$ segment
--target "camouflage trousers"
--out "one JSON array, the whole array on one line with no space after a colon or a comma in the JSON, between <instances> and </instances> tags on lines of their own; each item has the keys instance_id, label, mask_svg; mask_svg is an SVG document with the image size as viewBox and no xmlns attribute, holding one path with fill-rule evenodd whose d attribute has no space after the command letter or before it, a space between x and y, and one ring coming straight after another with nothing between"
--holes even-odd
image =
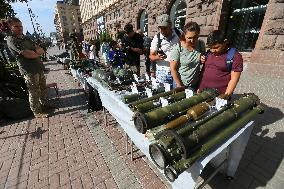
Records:
<instances>
[{"instance_id":1,"label":"camouflage trousers","mask_svg":"<svg viewBox=\"0 0 284 189\"><path fill-rule=\"evenodd\" d=\"M43 70L39 73L35 74L24 74L23 76L27 85L29 96L30 107L33 112L36 113L41 113L42 111L41 106L46 104L47 102L47 92L46 81Z\"/></svg>"}]
</instances>

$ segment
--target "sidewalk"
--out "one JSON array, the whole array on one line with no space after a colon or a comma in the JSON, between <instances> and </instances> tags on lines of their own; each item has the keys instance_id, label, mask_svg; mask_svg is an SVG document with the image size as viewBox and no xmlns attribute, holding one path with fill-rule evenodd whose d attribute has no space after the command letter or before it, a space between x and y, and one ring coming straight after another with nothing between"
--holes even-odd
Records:
<instances>
[{"instance_id":1,"label":"sidewalk","mask_svg":"<svg viewBox=\"0 0 284 189\"><path fill-rule=\"evenodd\" d=\"M234 179L230 181L225 180L223 175L218 174L205 188L222 189L284 189L284 119L284 71L283 73L284 66L278 65L265 65L248 63L246 64L235 93L254 93L259 96L261 102L265 109L265 113L256 118L254 128L247 146L237 171ZM208 169L208 173L212 172L213 170ZM205 177L209 175L205 172Z\"/></svg>"},{"instance_id":2,"label":"sidewalk","mask_svg":"<svg viewBox=\"0 0 284 189\"><path fill-rule=\"evenodd\" d=\"M259 188L280 189L284 189L284 122L284 69L284 65L265 65L248 63L244 66L246 68L242 74L241 79L237 88L237 92L242 93L249 92L258 95L265 109L265 113L255 120L255 126L246 150L239 166L235 180L230 184L230 188L242 189L243 188Z\"/></svg>"},{"instance_id":3,"label":"sidewalk","mask_svg":"<svg viewBox=\"0 0 284 189\"><path fill-rule=\"evenodd\" d=\"M25 120L7 123L0 127L0 188L69 188L79 189L80 188L112 189L119 188L130 188L134 189L143 188L154 189L167 188L163 182L144 160L144 158L139 158L134 161L130 161L130 157L125 155L125 140L121 131L114 121L106 127L104 124L100 111L94 114L86 114L85 97L83 92L74 80L72 76L66 74L62 67L54 62L49 62L44 65L51 70L47 77L47 83L54 82L58 84L60 96L58 100L53 99L54 103L58 103L59 108L54 111L51 117L39 119L31 118ZM50 89L50 96L55 98L55 91ZM134 156L138 157L142 155L135 151Z\"/></svg>"}]
</instances>

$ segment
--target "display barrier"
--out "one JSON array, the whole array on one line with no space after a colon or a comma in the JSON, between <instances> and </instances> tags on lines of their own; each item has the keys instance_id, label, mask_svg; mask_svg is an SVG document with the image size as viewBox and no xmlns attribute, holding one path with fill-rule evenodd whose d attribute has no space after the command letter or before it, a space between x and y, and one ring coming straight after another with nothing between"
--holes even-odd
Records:
<instances>
[{"instance_id":1,"label":"display barrier","mask_svg":"<svg viewBox=\"0 0 284 189\"><path fill-rule=\"evenodd\" d=\"M239 163L243 154L251 133L253 126L253 120L247 124L241 129L205 157L202 158L196 162L189 168L178 177L174 182L170 182L173 189L187 189L194 188L197 184L197 180L202 171L209 162L215 167L222 167L221 171L227 176L234 177L236 171ZM122 102L122 95L109 90L103 87L96 79L90 77L84 79L99 92L103 107L108 110L110 114L114 117L124 131L134 143L141 152L146 155L151 162L151 159L149 153L149 145L151 144L145 136L136 130L133 121L133 116L134 114L127 105ZM80 82L83 76L79 73L73 70L71 70L72 75Z\"/></svg>"}]
</instances>

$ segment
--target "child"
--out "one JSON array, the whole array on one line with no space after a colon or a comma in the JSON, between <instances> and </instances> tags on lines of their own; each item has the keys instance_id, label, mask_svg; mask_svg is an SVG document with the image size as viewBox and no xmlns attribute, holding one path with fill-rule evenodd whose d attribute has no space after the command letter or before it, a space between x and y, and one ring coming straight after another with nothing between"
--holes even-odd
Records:
<instances>
[{"instance_id":1,"label":"child","mask_svg":"<svg viewBox=\"0 0 284 189\"><path fill-rule=\"evenodd\" d=\"M201 53L205 53L205 46L204 42L198 39L200 31L199 25L195 22L190 22L185 25L183 30L183 34L181 38L180 43L175 45L171 53L171 58L170 65L171 73L175 82L176 87L184 87L188 88L189 87L196 91L197 89L200 77L200 59Z\"/></svg>"},{"instance_id":2,"label":"child","mask_svg":"<svg viewBox=\"0 0 284 189\"><path fill-rule=\"evenodd\" d=\"M126 61L126 57L125 53L122 52L119 47L117 42L115 41L111 41L110 43L110 47L111 49L108 55L108 59L112 67L116 67L123 68Z\"/></svg>"},{"instance_id":3,"label":"child","mask_svg":"<svg viewBox=\"0 0 284 189\"><path fill-rule=\"evenodd\" d=\"M229 42L227 41L219 30L215 30L208 35L207 42L208 47L209 46L210 50L206 57L206 61L203 57L204 69L202 75L201 81L199 87L199 91L205 88L216 88L220 94L225 94L231 96L235 89L239 80L241 73L243 70L243 62L242 55L233 48L229 47Z\"/></svg>"}]
</instances>

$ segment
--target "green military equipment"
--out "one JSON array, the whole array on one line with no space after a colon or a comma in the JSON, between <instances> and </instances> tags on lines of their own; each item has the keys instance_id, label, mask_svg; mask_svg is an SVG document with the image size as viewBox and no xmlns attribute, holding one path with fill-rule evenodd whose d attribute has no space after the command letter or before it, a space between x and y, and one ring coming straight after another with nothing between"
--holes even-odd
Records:
<instances>
[{"instance_id":1,"label":"green military equipment","mask_svg":"<svg viewBox=\"0 0 284 189\"><path fill-rule=\"evenodd\" d=\"M107 78L107 74L108 75L106 70L102 69L97 69L92 72L92 77L93 77L98 81L105 87L107 88L111 88L109 84L106 82Z\"/></svg>"},{"instance_id":2,"label":"green military equipment","mask_svg":"<svg viewBox=\"0 0 284 189\"><path fill-rule=\"evenodd\" d=\"M122 101L125 103L130 103L134 101L136 101L143 96L139 94L131 94L129 95L125 95L122 97Z\"/></svg>"},{"instance_id":3,"label":"green military equipment","mask_svg":"<svg viewBox=\"0 0 284 189\"><path fill-rule=\"evenodd\" d=\"M252 118L258 114L263 113L264 109L260 106L257 106L250 110L241 117L233 122L233 123L211 136L205 141L198 146L198 150L191 155L186 159L181 159L171 166L165 169L164 173L168 180L172 182L183 172L196 162L199 159L203 157L213 150L219 145L225 141L230 137L236 132L248 123Z\"/></svg>"},{"instance_id":4,"label":"green military equipment","mask_svg":"<svg viewBox=\"0 0 284 189\"><path fill-rule=\"evenodd\" d=\"M188 110L186 114L181 116L174 120L170 122L165 125L165 129L173 129L178 127L186 123L190 120L192 120L194 121L200 118L201 117L210 110L210 107L215 104L215 100L214 100L210 102L203 102L192 107ZM227 95L223 94L221 95L219 95L218 98L225 99L227 99Z\"/></svg>"},{"instance_id":5,"label":"green military equipment","mask_svg":"<svg viewBox=\"0 0 284 189\"><path fill-rule=\"evenodd\" d=\"M137 112L134 116L134 122L136 129L140 132L144 134L147 130L163 124L167 122L172 120L182 114L189 108L197 104L207 100L213 100L217 95L217 91L213 89L208 89L190 98L181 100L182 101L177 102L161 108L156 109L152 111L145 113Z\"/></svg>"},{"instance_id":6,"label":"green military equipment","mask_svg":"<svg viewBox=\"0 0 284 189\"><path fill-rule=\"evenodd\" d=\"M228 125L235 120L241 116L250 109L252 109L259 101L258 97L253 94L245 95L245 96L234 102L234 104L220 114L210 119L205 122L201 120L201 124L190 124L183 127L176 131L171 130L167 130L162 133L157 143L151 144L149 147L150 155L155 164L160 168L163 169L168 165L170 165L182 158L188 158L190 154L194 153L197 149L198 144L202 142L209 136L218 130Z\"/></svg>"},{"instance_id":7,"label":"green military equipment","mask_svg":"<svg viewBox=\"0 0 284 189\"><path fill-rule=\"evenodd\" d=\"M175 93L180 92L185 90L181 88L175 88L177 89L173 89L173 90L162 93L157 94L152 96L152 97L142 99L137 101L130 104L129 106L132 110L137 111L137 106L144 103L151 101L157 100L161 97L166 97Z\"/></svg>"},{"instance_id":8,"label":"green military equipment","mask_svg":"<svg viewBox=\"0 0 284 189\"><path fill-rule=\"evenodd\" d=\"M97 69L92 72L92 77L93 77L99 81L103 86L108 88L111 90L119 90L119 91L128 89L129 88L129 84L133 82L133 79L132 79L125 75L124 76L120 78L116 77L112 71L111 70L101 69ZM121 72L121 74L124 73L130 74L129 73L128 71L124 72Z\"/></svg>"},{"instance_id":9,"label":"green military equipment","mask_svg":"<svg viewBox=\"0 0 284 189\"><path fill-rule=\"evenodd\" d=\"M147 131L145 135L150 141L152 141L156 139L159 133L160 133L165 130L178 128L186 123L190 120L196 120L210 110L210 104L206 102L202 102L202 103L196 105L187 110L186 114L179 117L175 119L164 125L159 126Z\"/></svg>"},{"instance_id":10,"label":"green military equipment","mask_svg":"<svg viewBox=\"0 0 284 189\"><path fill-rule=\"evenodd\" d=\"M189 109L186 114L179 117L166 124L165 127L167 129L172 129L184 124L190 120L196 120L202 116L203 115L210 110L210 106L209 103L205 102L203 102L201 103L196 105Z\"/></svg>"},{"instance_id":11,"label":"green military equipment","mask_svg":"<svg viewBox=\"0 0 284 189\"><path fill-rule=\"evenodd\" d=\"M136 105L136 110L141 113L144 113L152 110L162 106L162 104L158 101L149 101L144 103ZM165 99L167 99L169 103L172 103L177 102L187 97L186 96L186 95L184 91L182 92L175 93L171 95L165 97Z\"/></svg>"},{"instance_id":12,"label":"green military equipment","mask_svg":"<svg viewBox=\"0 0 284 189\"><path fill-rule=\"evenodd\" d=\"M134 102L140 99L146 98L148 96L145 93L145 88L144 84L146 83L142 83L142 86L141 83L138 83L137 86L138 91L142 91L138 94L134 94L126 95L122 97L122 101L127 104L130 103ZM153 94L157 94L165 92L165 88L163 87L158 87L157 89L153 89L152 92Z\"/></svg>"},{"instance_id":13,"label":"green military equipment","mask_svg":"<svg viewBox=\"0 0 284 189\"><path fill-rule=\"evenodd\" d=\"M182 125L180 125L175 128L170 128L166 127L167 123L166 125L162 125L154 128L147 131L145 135L150 141L152 141L156 140L160 138L162 132L166 130L173 129L178 129L182 127ZM216 116L223 112L229 108L230 108L230 105L225 105L227 106L221 107L223 108L218 111L213 113L200 120L198 120L195 122L191 124L192 129L193 128L197 128L200 125L206 122Z\"/></svg>"}]
</instances>

